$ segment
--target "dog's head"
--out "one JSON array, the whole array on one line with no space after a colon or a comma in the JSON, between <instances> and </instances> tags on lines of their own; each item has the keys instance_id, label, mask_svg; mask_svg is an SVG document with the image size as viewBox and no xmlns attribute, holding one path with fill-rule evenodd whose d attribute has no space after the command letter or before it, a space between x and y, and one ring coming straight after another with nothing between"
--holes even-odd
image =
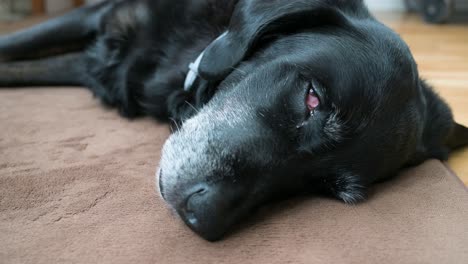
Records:
<instances>
[{"instance_id":1,"label":"dog's head","mask_svg":"<svg viewBox=\"0 0 468 264\"><path fill-rule=\"evenodd\" d=\"M417 67L407 46L395 33L372 18L360 1L321 1L257 0L239 2L226 35L208 47L200 67L200 74L206 79L222 81L217 92L210 102L173 134L164 146L159 181L160 189L164 198L193 230L208 240L218 240L231 226L257 206L278 195L321 190L350 203L363 200L368 184L393 174L404 166L417 163L427 158L445 158L445 144L454 127L450 110L419 78Z\"/></svg>"}]
</instances>

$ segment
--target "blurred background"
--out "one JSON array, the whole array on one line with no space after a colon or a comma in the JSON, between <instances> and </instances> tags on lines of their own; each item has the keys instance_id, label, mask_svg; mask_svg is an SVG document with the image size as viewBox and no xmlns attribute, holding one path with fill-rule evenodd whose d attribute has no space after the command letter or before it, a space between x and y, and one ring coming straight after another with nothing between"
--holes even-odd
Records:
<instances>
[{"instance_id":1,"label":"blurred background","mask_svg":"<svg viewBox=\"0 0 468 264\"><path fill-rule=\"evenodd\" d=\"M449 104L453 110L455 118L458 122L468 126L468 0L364 0L377 18L400 34L410 47L418 64L421 76L429 82L435 89ZM71 9L87 3L93 3L101 0L0 0L0 35L36 24L48 18L62 14ZM451 157L449 164L468 186L468 149L457 152Z\"/></svg>"},{"instance_id":2,"label":"blurred background","mask_svg":"<svg viewBox=\"0 0 468 264\"><path fill-rule=\"evenodd\" d=\"M414 12L420 12L423 17L430 22L437 23L449 21L460 12L468 10L468 0L365 0L372 11L379 12L401 12L410 10ZM97 2L102 0L0 0L0 20L5 21L14 21L31 15L44 14L55 14L83 4Z\"/></svg>"}]
</instances>

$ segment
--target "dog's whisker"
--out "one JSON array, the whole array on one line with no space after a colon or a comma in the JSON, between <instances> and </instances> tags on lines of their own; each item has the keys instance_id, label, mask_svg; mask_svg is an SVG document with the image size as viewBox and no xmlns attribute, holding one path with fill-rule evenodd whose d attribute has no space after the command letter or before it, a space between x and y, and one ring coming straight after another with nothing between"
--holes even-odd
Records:
<instances>
[{"instance_id":1,"label":"dog's whisker","mask_svg":"<svg viewBox=\"0 0 468 264\"><path fill-rule=\"evenodd\" d=\"M236 67L231 67L233 71L236 71L241 73L245 75L247 75L247 72L240 69Z\"/></svg>"},{"instance_id":2,"label":"dog's whisker","mask_svg":"<svg viewBox=\"0 0 468 264\"><path fill-rule=\"evenodd\" d=\"M195 110L196 113L199 113L200 112L194 105L187 101L184 102L189 105L193 110Z\"/></svg>"},{"instance_id":3,"label":"dog's whisker","mask_svg":"<svg viewBox=\"0 0 468 264\"><path fill-rule=\"evenodd\" d=\"M175 120L177 119L171 118L170 119L174 124L179 132L180 128L180 127L177 121ZM171 127L171 131L174 132L172 126Z\"/></svg>"}]
</instances>

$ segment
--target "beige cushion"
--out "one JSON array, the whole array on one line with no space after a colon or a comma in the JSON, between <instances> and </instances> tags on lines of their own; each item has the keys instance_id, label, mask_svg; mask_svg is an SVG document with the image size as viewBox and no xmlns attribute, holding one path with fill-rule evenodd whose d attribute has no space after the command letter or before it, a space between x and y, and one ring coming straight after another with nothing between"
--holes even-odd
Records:
<instances>
[{"instance_id":1,"label":"beige cushion","mask_svg":"<svg viewBox=\"0 0 468 264\"><path fill-rule=\"evenodd\" d=\"M149 120L128 121L119 117L114 110L105 110L85 89L26 89L22 90L0 90L0 263L262 263L468 263L468 193L460 181L439 161L430 161L417 168L407 170L394 180L381 184L374 188L368 202L355 206L347 206L337 201L311 197L288 201L265 208L221 242L209 243L196 236L167 208L156 192L154 174L160 155L161 146L169 134L168 126Z\"/></svg>"}]
</instances>

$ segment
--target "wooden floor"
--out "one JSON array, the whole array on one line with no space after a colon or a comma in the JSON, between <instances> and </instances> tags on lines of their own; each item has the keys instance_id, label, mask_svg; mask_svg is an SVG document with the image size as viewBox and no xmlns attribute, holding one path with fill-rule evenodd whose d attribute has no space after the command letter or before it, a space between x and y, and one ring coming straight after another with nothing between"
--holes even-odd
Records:
<instances>
[{"instance_id":1,"label":"wooden floor","mask_svg":"<svg viewBox=\"0 0 468 264\"><path fill-rule=\"evenodd\" d=\"M460 123L468 126L468 22L437 26L424 24L417 15L379 13L377 17L400 34L409 45L418 63L421 76L427 80L433 85L440 94L450 105L453 109L456 120ZM453 154L448 163L468 187L468 147ZM45 19L43 17L38 17L19 22L13 24L15 25L0 23L0 32L10 31L12 28L21 28L30 25Z\"/></svg>"},{"instance_id":2,"label":"wooden floor","mask_svg":"<svg viewBox=\"0 0 468 264\"><path fill-rule=\"evenodd\" d=\"M421 77L427 80L452 107L456 121L468 127L468 21L456 24L440 25L428 25L422 22L419 16L403 14L390 14L380 13L377 17L400 34L409 45L418 64ZM450 166L468 187L468 147L453 154L448 162Z\"/></svg>"}]
</instances>

